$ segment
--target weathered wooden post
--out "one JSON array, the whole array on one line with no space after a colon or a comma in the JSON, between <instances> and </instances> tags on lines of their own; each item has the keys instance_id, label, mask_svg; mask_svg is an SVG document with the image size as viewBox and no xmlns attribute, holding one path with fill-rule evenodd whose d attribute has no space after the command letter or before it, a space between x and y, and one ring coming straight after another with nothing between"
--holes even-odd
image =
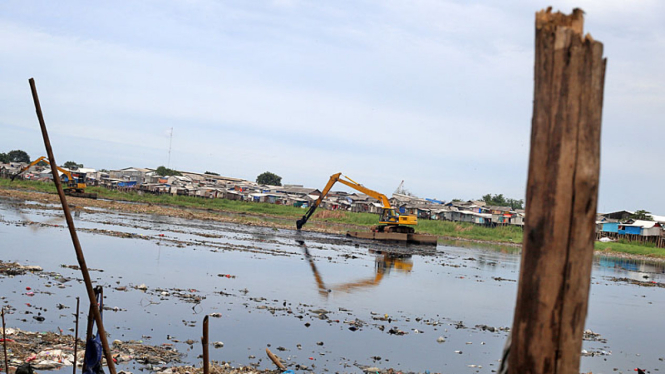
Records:
<instances>
[{"instance_id":1,"label":"weathered wooden post","mask_svg":"<svg viewBox=\"0 0 665 374\"><path fill-rule=\"evenodd\" d=\"M584 326L587 311L593 253L599 174L601 117L606 59L602 57L603 45L583 33L583 12L576 8L570 16L549 9L536 13L535 83L530 156L526 200L526 215L523 250L508 369L508 373L579 373L579 367Z\"/></svg>"}]
</instances>

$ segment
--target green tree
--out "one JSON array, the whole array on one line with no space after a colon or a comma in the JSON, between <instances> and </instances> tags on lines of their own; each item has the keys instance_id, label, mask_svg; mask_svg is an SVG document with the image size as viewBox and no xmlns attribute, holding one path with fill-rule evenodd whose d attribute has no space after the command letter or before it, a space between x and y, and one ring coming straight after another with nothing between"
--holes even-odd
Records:
<instances>
[{"instance_id":1,"label":"green tree","mask_svg":"<svg viewBox=\"0 0 665 374\"><path fill-rule=\"evenodd\" d=\"M9 163L10 161L9 156L5 153L0 153L0 163Z\"/></svg>"},{"instance_id":2,"label":"green tree","mask_svg":"<svg viewBox=\"0 0 665 374\"><path fill-rule=\"evenodd\" d=\"M516 200L516 199L509 198L507 201L508 204L513 210L518 209L524 209L523 207L524 203L523 199Z\"/></svg>"},{"instance_id":3,"label":"green tree","mask_svg":"<svg viewBox=\"0 0 665 374\"><path fill-rule=\"evenodd\" d=\"M486 194L481 198L487 205L492 206L509 206L513 209L523 209L524 202L522 199L516 200L518 199L507 198L502 195L504 194Z\"/></svg>"},{"instance_id":4,"label":"green tree","mask_svg":"<svg viewBox=\"0 0 665 374\"><path fill-rule=\"evenodd\" d=\"M161 176L180 176L183 175L179 172L173 169L167 168L163 166L159 166L156 170L157 174Z\"/></svg>"},{"instance_id":5,"label":"green tree","mask_svg":"<svg viewBox=\"0 0 665 374\"><path fill-rule=\"evenodd\" d=\"M10 162L19 162L30 163L30 158L28 154L24 151L20 150L13 150L8 153L8 155Z\"/></svg>"},{"instance_id":6,"label":"green tree","mask_svg":"<svg viewBox=\"0 0 665 374\"><path fill-rule=\"evenodd\" d=\"M636 220L640 220L653 221L653 218L648 211L644 210L638 210L629 217Z\"/></svg>"},{"instance_id":7,"label":"green tree","mask_svg":"<svg viewBox=\"0 0 665 374\"><path fill-rule=\"evenodd\" d=\"M215 172L206 171L204 174L218 176L220 176L220 174Z\"/></svg>"},{"instance_id":8,"label":"green tree","mask_svg":"<svg viewBox=\"0 0 665 374\"><path fill-rule=\"evenodd\" d=\"M283 178L273 173L266 171L258 176L256 180L256 182L260 184L267 185L281 186L281 179Z\"/></svg>"},{"instance_id":9,"label":"green tree","mask_svg":"<svg viewBox=\"0 0 665 374\"><path fill-rule=\"evenodd\" d=\"M63 164L63 167L72 170L76 170L80 168L83 168L84 166L83 164L79 164L73 161L68 161Z\"/></svg>"}]
</instances>

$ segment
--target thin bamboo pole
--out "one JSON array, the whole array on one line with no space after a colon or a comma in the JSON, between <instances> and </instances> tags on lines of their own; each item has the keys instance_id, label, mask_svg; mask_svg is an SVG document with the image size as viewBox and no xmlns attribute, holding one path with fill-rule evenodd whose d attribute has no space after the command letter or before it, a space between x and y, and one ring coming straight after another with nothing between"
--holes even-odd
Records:
<instances>
[{"instance_id":1,"label":"thin bamboo pole","mask_svg":"<svg viewBox=\"0 0 665 374\"><path fill-rule=\"evenodd\" d=\"M203 374L209 374L209 333L208 335L209 329L209 316L205 315L203 322L203 335L201 339L202 340L203 360Z\"/></svg>"},{"instance_id":2,"label":"thin bamboo pole","mask_svg":"<svg viewBox=\"0 0 665 374\"><path fill-rule=\"evenodd\" d=\"M1 315L2 319L3 338L4 358L5 369L5 373L9 373L8 359L7 350L7 345L5 321L4 314L5 316L4 307L2 307Z\"/></svg>"},{"instance_id":3,"label":"thin bamboo pole","mask_svg":"<svg viewBox=\"0 0 665 374\"><path fill-rule=\"evenodd\" d=\"M84 281L90 304L92 308L94 318L100 332L100 337L107 363L108 368L111 374L116 374L115 368L100 312L94 293L93 286L77 234L69 207L61 183L56 161L51 146L43 116L34 79L30 77L29 81L36 110L46 150L52 170L53 179L56 186L66 220L75 250L78 262Z\"/></svg>"},{"instance_id":4,"label":"thin bamboo pole","mask_svg":"<svg viewBox=\"0 0 665 374\"><path fill-rule=\"evenodd\" d=\"M76 374L77 359L78 343L78 332L79 324L80 302L80 298L76 296L76 313L75 324L74 355L73 370L73 374Z\"/></svg>"}]
</instances>

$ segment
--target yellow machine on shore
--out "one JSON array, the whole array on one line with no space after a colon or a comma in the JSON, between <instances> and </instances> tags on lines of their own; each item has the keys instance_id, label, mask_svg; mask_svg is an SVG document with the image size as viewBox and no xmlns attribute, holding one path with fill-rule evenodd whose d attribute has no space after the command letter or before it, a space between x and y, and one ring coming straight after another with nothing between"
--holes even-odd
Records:
<instances>
[{"instance_id":1,"label":"yellow machine on shore","mask_svg":"<svg viewBox=\"0 0 665 374\"><path fill-rule=\"evenodd\" d=\"M391 205L388 199L385 195L365 187L346 176L342 176L342 173L338 173L331 176L328 183L317 200L312 205L303 217L296 222L297 229L299 230L303 227L336 182L341 183L363 193L380 201L383 206L383 210L379 220L379 226L375 227L377 232L400 233L412 234L415 230L412 226L417 225L417 217L409 215L400 215Z\"/></svg>"},{"instance_id":2,"label":"yellow machine on shore","mask_svg":"<svg viewBox=\"0 0 665 374\"><path fill-rule=\"evenodd\" d=\"M62 174L61 179L63 183L63 187L64 193L70 196L97 199L97 193L85 193L86 183L85 185L86 173L72 172L56 165L56 169ZM21 169L18 173L14 174L11 178L12 181L21 174L40 162L44 162L50 166L50 163L46 157L42 156Z\"/></svg>"}]
</instances>

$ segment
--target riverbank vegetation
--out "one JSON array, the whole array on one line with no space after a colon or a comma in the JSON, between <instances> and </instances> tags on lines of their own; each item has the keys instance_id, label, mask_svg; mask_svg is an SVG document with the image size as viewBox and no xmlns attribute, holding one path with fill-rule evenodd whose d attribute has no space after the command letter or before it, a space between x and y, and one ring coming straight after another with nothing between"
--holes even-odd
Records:
<instances>
[{"instance_id":1,"label":"riverbank vegetation","mask_svg":"<svg viewBox=\"0 0 665 374\"><path fill-rule=\"evenodd\" d=\"M665 258L665 249L656 247L653 243L637 244L631 243L622 239L615 242L595 242L595 249L599 251L603 251L624 253L634 255L653 257Z\"/></svg>"},{"instance_id":2,"label":"riverbank vegetation","mask_svg":"<svg viewBox=\"0 0 665 374\"><path fill-rule=\"evenodd\" d=\"M97 193L99 199L123 201L224 212L248 214L262 216L266 219L272 218L291 219L295 220L301 217L307 210L291 206L218 199L210 199L186 196L141 194L107 189L102 187L88 187L87 192ZM521 244L523 236L522 228L515 226L501 226L492 228L465 223L430 220L419 220L417 232L436 235L444 239L457 239L510 244ZM356 213L345 211L330 211L321 209L312 217L311 222L325 222L369 228L378 224L378 215L368 213ZM665 249L656 247L648 244L643 245L630 243L623 241L605 243L595 242L595 250L606 251L653 257L665 258ZM57 193L54 184L25 180L16 180L12 182L7 179L0 179L0 188L25 190L48 193Z\"/></svg>"}]
</instances>

